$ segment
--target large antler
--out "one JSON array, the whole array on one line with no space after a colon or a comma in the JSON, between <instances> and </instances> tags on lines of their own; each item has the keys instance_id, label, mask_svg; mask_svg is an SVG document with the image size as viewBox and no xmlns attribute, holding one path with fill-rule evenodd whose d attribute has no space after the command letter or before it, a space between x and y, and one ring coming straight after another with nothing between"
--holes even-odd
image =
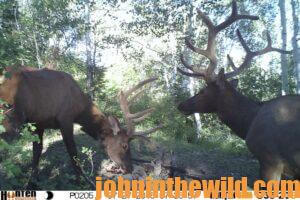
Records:
<instances>
[{"instance_id":1,"label":"large antler","mask_svg":"<svg viewBox=\"0 0 300 200\"><path fill-rule=\"evenodd\" d=\"M152 108L146 109L146 110L135 113L131 113L130 111L130 107L134 100L138 98L144 91L145 90L142 90L138 92L129 100L128 101L129 96L139 89L143 87L145 85L158 79L156 78L149 78L149 79L142 81L138 84L130 89L126 91L121 91L119 94L119 101L121 109L124 115L126 126L127 124L127 134L131 136L145 136L149 134L154 132L160 128L162 128L162 124L156 127L149 130L137 132L135 130L135 124L142 121L154 111L154 109Z\"/></svg>"},{"instance_id":2,"label":"large antler","mask_svg":"<svg viewBox=\"0 0 300 200\"><path fill-rule=\"evenodd\" d=\"M239 30L237 30L237 32L238 38L243 48L246 52L246 55L244 60L242 64L237 68L233 61L229 55L227 55L228 61L233 71L225 74L226 79L227 78L231 78L241 73L241 71L242 71L249 67L254 57L268 53L273 51L285 54L289 54L293 52L289 51L287 51L280 49L272 47L272 41L269 32L267 32L267 45L264 49L256 51L251 51L250 49L243 38Z\"/></svg>"},{"instance_id":3,"label":"large antler","mask_svg":"<svg viewBox=\"0 0 300 200\"><path fill-rule=\"evenodd\" d=\"M208 81L213 80L215 76L215 68L217 67L216 48L216 37L218 33L222 30L226 28L236 21L243 19L256 20L260 19L256 16L248 15L244 15L238 14L236 1L234 0L232 3L232 13L225 21L218 25L214 25L209 17L204 14L200 9L196 9L199 15L207 27L208 29L208 36L207 47L205 50L195 47L192 43L189 38L186 37L185 42L188 47L189 48L196 53L200 54L204 56L209 59L209 65L207 69L200 69L196 70L195 67L201 67L198 65L189 65L184 59L183 55L180 56L181 61L184 66L192 72L188 72L181 70L183 69L178 68L178 71L185 75L189 76L202 78Z\"/></svg>"}]
</instances>

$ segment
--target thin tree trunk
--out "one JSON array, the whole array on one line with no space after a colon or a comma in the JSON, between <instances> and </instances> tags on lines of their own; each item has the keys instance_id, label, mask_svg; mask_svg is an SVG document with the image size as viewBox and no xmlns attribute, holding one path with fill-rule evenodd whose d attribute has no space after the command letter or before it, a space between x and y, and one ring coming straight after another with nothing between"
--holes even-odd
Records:
<instances>
[{"instance_id":1,"label":"thin tree trunk","mask_svg":"<svg viewBox=\"0 0 300 200\"><path fill-rule=\"evenodd\" d=\"M193 33L193 25L194 7L191 1L190 4L190 10L188 16L187 23L187 31L186 31L188 35L192 35ZM201 122L200 115L199 113L195 113L194 116L196 131L196 135L198 139L201 137L202 126ZM196 92L196 86L194 78L190 77L189 76L189 81L188 85L190 96L194 96ZM191 57L189 56L185 57L189 60L186 61L191 62Z\"/></svg>"},{"instance_id":2,"label":"thin tree trunk","mask_svg":"<svg viewBox=\"0 0 300 200\"><path fill-rule=\"evenodd\" d=\"M42 67L42 62L40 57L39 48L36 36L36 31L34 31L33 36L34 41L35 45L36 53L36 57L38 65L38 68L41 69Z\"/></svg>"},{"instance_id":3,"label":"thin tree trunk","mask_svg":"<svg viewBox=\"0 0 300 200\"><path fill-rule=\"evenodd\" d=\"M19 33L21 32L20 26L18 20L18 11L19 13L18 6L19 8L18 3L17 1L14 9L14 15L16 28ZM24 65L24 60L22 54L20 59L21 61L21 65ZM24 49L23 41L21 38L20 42L21 46L21 49Z\"/></svg>"},{"instance_id":4,"label":"thin tree trunk","mask_svg":"<svg viewBox=\"0 0 300 200\"><path fill-rule=\"evenodd\" d=\"M293 25L293 36L292 40L293 54L294 67L296 72L297 88L297 94L300 94L300 51L298 43L299 38L297 38L299 33L299 21L297 13L299 13L299 2L296 0L291 0L292 9Z\"/></svg>"},{"instance_id":5,"label":"thin tree trunk","mask_svg":"<svg viewBox=\"0 0 300 200\"><path fill-rule=\"evenodd\" d=\"M194 116L195 121L196 133L197 138L200 139L201 135L202 127L200 115L199 113L195 113ZM189 91L191 96L194 96L196 93L196 88L195 79L191 77L189 77Z\"/></svg>"},{"instance_id":6,"label":"thin tree trunk","mask_svg":"<svg viewBox=\"0 0 300 200\"><path fill-rule=\"evenodd\" d=\"M287 42L286 17L285 4L285 0L279 0L279 4L278 4L280 9L281 25L282 29L281 29L282 47L283 50L286 50ZM281 54L281 66L282 74L281 72L282 82L282 95L285 95L289 93L288 74L288 67L286 54Z\"/></svg>"},{"instance_id":7,"label":"thin tree trunk","mask_svg":"<svg viewBox=\"0 0 300 200\"><path fill-rule=\"evenodd\" d=\"M94 79L95 75L96 62L97 48L97 44L98 43L94 42L93 53L93 57L92 61L93 65L93 72L92 70L93 77Z\"/></svg>"},{"instance_id":8,"label":"thin tree trunk","mask_svg":"<svg viewBox=\"0 0 300 200\"><path fill-rule=\"evenodd\" d=\"M88 93L92 99L94 98L93 91L94 85L93 74L94 68L93 70L92 52L91 32L90 27L90 3L88 0L85 5L85 22L87 27L86 28L86 33L85 37L86 45L86 56L87 74L87 87Z\"/></svg>"}]
</instances>

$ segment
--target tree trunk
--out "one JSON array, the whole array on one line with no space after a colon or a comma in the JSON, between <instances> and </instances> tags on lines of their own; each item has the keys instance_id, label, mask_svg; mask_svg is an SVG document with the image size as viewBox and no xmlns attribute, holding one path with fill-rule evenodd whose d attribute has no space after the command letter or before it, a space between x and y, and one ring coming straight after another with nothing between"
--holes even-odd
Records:
<instances>
[{"instance_id":1,"label":"tree trunk","mask_svg":"<svg viewBox=\"0 0 300 200\"><path fill-rule=\"evenodd\" d=\"M282 47L283 50L286 50L287 43L286 18L285 4L285 0L279 0L279 4L278 4L280 9L281 25L282 29L281 29ZM281 67L282 73L281 71L282 85L282 95L285 95L289 93L288 74L288 66L286 54L281 54Z\"/></svg>"},{"instance_id":2,"label":"tree trunk","mask_svg":"<svg viewBox=\"0 0 300 200\"><path fill-rule=\"evenodd\" d=\"M193 26L194 18L193 20L194 12L194 7L191 1L190 3L190 10L187 19L187 23L186 34L191 36L193 33ZM200 115L199 113L195 113L194 116L195 125L196 131L196 135L198 139L201 137L202 126L201 122ZM188 85L190 96L194 96L196 92L195 90L196 90L195 78L191 77L189 77L189 81ZM186 57L187 58L187 62L191 62L191 58L188 54ZM186 53L187 53L186 49L185 52Z\"/></svg>"},{"instance_id":3,"label":"tree trunk","mask_svg":"<svg viewBox=\"0 0 300 200\"><path fill-rule=\"evenodd\" d=\"M16 29L19 33L21 32L20 25L18 20L19 16L19 8L18 10L19 6L17 1L14 8L14 14ZM24 64L24 59L22 54L20 58L21 62L22 67ZM20 41L21 47L21 49L24 49L23 40Z\"/></svg>"},{"instance_id":4,"label":"tree trunk","mask_svg":"<svg viewBox=\"0 0 300 200\"><path fill-rule=\"evenodd\" d=\"M297 38L297 37L299 33L299 21L297 13L299 13L299 2L296 0L291 0L292 9L293 25L293 36L292 40L293 54L294 67L296 72L297 88L297 94L300 94L300 51L298 43L299 38Z\"/></svg>"},{"instance_id":5,"label":"tree trunk","mask_svg":"<svg viewBox=\"0 0 300 200\"><path fill-rule=\"evenodd\" d=\"M94 86L93 73L94 69L92 58L92 44L91 40L90 19L90 1L87 1L85 5L85 15L86 31L85 35L86 47L86 57L87 75L87 87L88 93L93 100L94 97L93 91Z\"/></svg>"},{"instance_id":6,"label":"tree trunk","mask_svg":"<svg viewBox=\"0 0 300 200\"><path fill-rule=\"evenodd\" d=\"M197 138L200 139L201 135L202 127L200 116L200 114L199 113L195 113L194 116L195 123L196 133ZM189 84L188 84L190 95L193 96L197 93L196 92L195 89L196 91L195 79L193 77L189 77Z\"/></svg>"},{"instance_id":7,"label":"tree trunk","mask_svg":"<svg viewBox=\"0 0 300 200\"><path fill-rule=\"evenodd\" d=\"M39 47L38 45L37 38L36 34L37 36L37 32L38 31L34 30L33 37L35 45L36 53L36 57L38 65L38 68L41 69L43 65L40 57Z\"/></svg>"}]
</instances>

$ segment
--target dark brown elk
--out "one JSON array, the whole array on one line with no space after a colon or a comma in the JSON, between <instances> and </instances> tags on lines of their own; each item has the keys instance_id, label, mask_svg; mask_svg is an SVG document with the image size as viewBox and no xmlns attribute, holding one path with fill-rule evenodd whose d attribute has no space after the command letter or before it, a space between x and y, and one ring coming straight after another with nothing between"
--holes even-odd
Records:
<instances>
[{"instance_id":1,"label":"dark brown elk","mask_svg":"<svg viewBox=\"0 0 300 200\"><path fill-rule=\"evenodd\" d=\"M260 102L254 101L237 91L238 79L229 80L250 66L252 59L257 56L273 51L281 53L291 53L273 47L269 33L267 36L267 45L264 49L256 51L251 51L239 31L237 33L240 42L246 53L243 63L238 68L228 54L228 62L234 71L225 74L222 68L218 74L214 73L217 67L216 48L216 37L219 32L227 27L237 20L244 19L256 20L258 17L247 15L241 15L237 13L237 6L235 1L233 1L232 8L232 13L230 17L222 23L218 25L214 25L208 16L198 10L199 15L208 28L209 34L206 50L199 49L193 45L189 39L186 39L187 46L193 51L208 58L209 64L208 69L196 69L196 65L189 65L181 55L181 60L183 64L189 71L178 69L182 74L193 77L197 77L205 80L206 84L205 88L201 89L199 93L187 100L181 103L178 108L181 112L187 115L195 113L216 113L220 120L233 130L236 135L245 140L248 147L258 160L260 165L260 175L263 180L280 180L285 171L295 178L300 178L300 96L283 96L264 102Z\"/></svg>"},{"instance_id":2,"label":"dark brown elk","mask_svg":"<svg viewBox=\"0 0 300 200\"><path fill-rule=\"evenodd\" d=\"M129 142L134 138L139 137L143 137L157 130L160 126L144 132L135 132L134 124L141 121L154 110L150 109L133 114L130 113L129 108L128 97L146 84L153 82L157 78L152 78L141 82L136 86L126 92L120 91L120 102L127 124L127 128L121 127L118 119L112 116L107 117L103 114L86 94L84 94L71 75L63 72L46 69L38 70L31 68L21 68L18 70L11 71L11 77L3 79L0 89L0 98L13 106L9 114L8 118L4 121L10 132L9 134L16 135L12 132L25 123L34 123L36 127L34 134L38 135L40 142L33 142L33 159L32 161L33 177L37 176L37 169L43 147L43 134L45 129L60 129L63 139L77 176L82 175L82 170L76 163L77 152L73 134L73 124L77 123L82 126L82 130L96 140L103 144L108 156L120 167L122 172L132 172L132 167ZM136 99L136 94L130 102Z\"/></svg>"}]
</instances>

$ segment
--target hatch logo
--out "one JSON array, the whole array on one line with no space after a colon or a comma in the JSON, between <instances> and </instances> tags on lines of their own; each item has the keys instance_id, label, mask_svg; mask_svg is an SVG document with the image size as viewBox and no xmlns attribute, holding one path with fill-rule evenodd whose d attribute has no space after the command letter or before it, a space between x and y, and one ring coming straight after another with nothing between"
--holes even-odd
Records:
<instances>
[{"instance_id":1,"label":"hatch logo","mask_svg":"<svg viewBox=\"0 0 300 200\"><path fill-rule=\"evenodd\" d=\"M0 200L36 200L36 191L1 191Z\"/></svg>"}]
</instances>

